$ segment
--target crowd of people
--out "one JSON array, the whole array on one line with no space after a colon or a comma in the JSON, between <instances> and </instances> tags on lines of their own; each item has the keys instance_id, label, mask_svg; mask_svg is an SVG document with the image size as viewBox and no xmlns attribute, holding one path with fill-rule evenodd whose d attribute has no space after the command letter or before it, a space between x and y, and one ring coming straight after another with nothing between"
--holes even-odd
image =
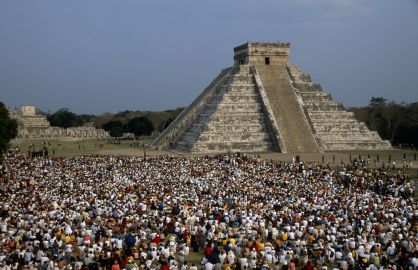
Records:
<instances>
[{"instance_id":1,"label":"crowd of people","mask_svg":"<svg viewBox=\"0 0 418 270\"><path fill-rule=\"evenodd\" d=\"M132 270L147 269L176 270L218 270L341 269L416 269L418 265L417 248L417 205L414 197L415 183L405 174L386 174L384 170L368 168L358 160L332 168L317 163L266 161L243 154L194 157L157 156L153 157L81 156L63 157L25 157L16 148L4 155L0 170L0 269L92 269Z\"/></svg>"}]
</instances>

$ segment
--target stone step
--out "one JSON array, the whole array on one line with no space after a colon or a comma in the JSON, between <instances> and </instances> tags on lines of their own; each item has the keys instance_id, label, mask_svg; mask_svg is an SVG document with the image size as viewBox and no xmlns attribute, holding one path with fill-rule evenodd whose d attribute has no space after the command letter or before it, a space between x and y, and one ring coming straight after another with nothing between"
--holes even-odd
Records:
<instances>
[{"instance_id":1,"label":"stone step","mask_svg":"<svg viewBox=\"0 0 418 270\"><path fill-rule=\"evenodd\" d=\"M338 104L334 104L330 103L329 104L319 103L307 103L309 104L305 104L305 108L309 111L308 112L312 110L317 111L317 110L328 111L339 111L343 109L342 105Z\"/></svg>"},{"instance_id":2,"label":"stone step","mask_svg":"<svg viewBox=\"0 0 418 270\"><path fill-rule=\"evenodd\" d=\"M332 100L322 100L318 101L314 100L304 100L304 104L307 106L311 105L320 106L338 106L342 107L341 104Z\"/></svg>"},{"instance_id":3,"label":"stone step","mask_svg":"<svg viewBox=\"0 0 418 270\"><path fill-rule=\"evenodd\" d=\"M29 123L24 125L26 126L24 127L29 128L45 128L50 127L49 123Z\"/></svg>"},{"instance_id":4,"label":"stone step","mask_svg":"<svg viewBox=\"0 0 418 270\"><path fill-rule=\"evenodd\" d=\"M234 102L237 103L253 102L257 102L258 100L258 96L254 95L235 95L231 96L225 96L223 97L223 101L230 103Z\"/></svg>"},{"instance_id":5,"label":"stone step","mask_svg":"<svg viewBox=\"0 0 418 270\"><path fill-rule=\"evenodd\" d=\"M247 142L220 142L203 144L199 143L195 144L191 151L194 152L259 152L268 151L272 148L272 144L268 142L245 141Z\"/></svg>"},{"instance_id":6,"label":"stone step","mask_svg":"<svg viewBox=\"0 0 418 270\"><path fill-rule=\"evenodd\" d=\"M317 84L309 83L294 83L294 87L299 91L304 92L323 92L321 85Z\"/></svg>"},{"instance_id":7,"label":"stone step","mask_svg":"<svg viewBox=\"0 0 418 270\"><path fill-rule=\"evenodd\" d=\"M335 127L336 128L343 126L350 127L354 127L363 128L364 124L360 123L353 119L332 119L322 120L315 119L317 120L312 120L312 123L315 129L315 130L324 129L330 129Z\"/></svg>"},{"instance_id":8,"label":"stone step","mask_svg":"<svg viewBox=\"0 0 418 270\"><path fill-rule=\"evenodd\" d=\"M210 141L206 142L202 141L179 141L175 142L174 147L176 148L189 149L196 146L199 148L203 148L212 146L218 144L223 146L220 148L225 148L225 146L229 146L226 149L227 151L230 145L246 145L256 147L266 147L265 151L266 150L270 149L272 145L271 142L267 141L264 139L260 140L256 139L257 140L249 140L241 141L233 140L219 141L221 140L215 141Z\"/></svg>"},{"instance_id":9,"label":"stone step","mask_svg":"<svg viewBox=\"0 0 418 270\"><path fill-rule=\"evenodd\" d=\"M216 108L218 113L220 109L222 113L223 112L232 112L239 113L254 112L258 112L261 110L261 106L258 104L253 104L249 105L245 104L242 105L238 103L231 103L227 104L221 103L219 104L208 104L206 108L207 108L212 111L212 108Z\"/></svg>"},{"instance_id":10,"label":"stone step","mask_svg":"<svg viewBox=\"0 0 418 270\"><path fill-rule=\"evenodd\" d=\"M251 94L255 93L255 85L231 85L228 89L226 93L227 94L237 94L241 93L246 94Z\"/></svg>"},{"instance_id":11,"label":"stone step","mask_svg":"<svg viewBox=\"0 0 418 270\"><path fill-rule=\"evenodd\" d=\"M247 88L254 89L255 85L254 83L244 83L234 82L236 83L232 83L228 85L231 88Z\"/></svg>"},{"instance_id":12,"label":"stone step","mask_svg":"<svg viewBox=\"0 0 418 270\"><path fill-rule=\"evenodd\" d=\"M259 97L256 93L252 92L243 93L239 92L227 92L221 99L220 97L210 102L213 103L216 101L220 102L233 103L258 103L259 99Z\"/></svg>"},{"instance_id":13,"label":"stone step","mask_svg":"<svg viewBox=\"0 0 418 270\"><path fill-rule=\"evenodd\" d=\"M303 92L305 93L298 93L302 98L304 102L304 103L313 102L329 102L333 101L330 95L323 92L313 93L309 93Z\"/></svg>"},{"instance_id":14,"label":"stone step","mask_svg":"<svg viewBox=\"0 0 418 270\"><path fill-rule=\"evenodd\" d=\"M354 141L340 140L333 140L335 141L330 141L326 142L325 146L326 150L357 150L355 149L364 150L386 150L391 148L390 144L386 141L378 140L374 141L366 140L362 141L358 140Z\"/></svg>"},{"instance_id":15,"label":"stone step","mask_svg":"<svg viewBox=\"0 0 418 270\"><path fill-rule=\"evenodd\" d=\"M210 122L210 123L222 125L228 124L233 125L243 125L244 122L245 124L246 125L256 125L265 122L263 117L261 115L255 118L246 116L232 117L215 115L214 117L210 118ZM196 121L195 124L198 125L202 125L208 121L209 119L202 119L202 121Z\"/></svg>"},{"instance_id":16,"label":"stone step","mask_svg":"<svg viewBox=\"0 0 418 270\"><path fill-rule=\"evenodd\" d=\"M313 126L316 131L319 132L334 132L345 131L349 132L354 131L358 132L359 131L369 131L367 128L360 123L359 122L351 121L345 120L347 121L333 121L323 122L317 123L313 122Z\"/></svg>"},{"instance_id":17,"label":"stone step","mask_svg":"<svg viewBox=\"0 0 418 270\"><path fill-rule=\"evenodd\" d=\"M320 134L339 133L346 133L361 132L365 132L370 130L366 129L368 128L363 126L356 123L354 124L343 124L339 125L335 123L332 125L315 125L314 123L314 129L315 127L316 134Z\"/></svg>"},{"instance_id":18,"label":"stone step","mask_svg":"<svg viewBox=\"0 0 418 270\"><path fill-rule=\"evenodd\" d=\"M256 100L257 96L253 94L255 93L252 91L230 91L228 92L221 98L225 100L230 99L234 100L238 97L242 97L244 98L249 97L251 101L252 100L254 100L249 102L253 103L257 103L258 100L257 99Z\"/></svg>"},{"instance_id":19,"label":"stone step","mask_svg":"<svg viewBox=\"0 0 418 270\"><path fill-rule=\"evenodd\" d=\"M376 134L369 131L370 132L364 133L365 132L359 133L361 132L356 133L356 132L349 133L345 133L325 134L317 134L321 139L328 142L328 141L339 140L345 140L349 141L354 140L380 140L380 137Z\"/></svg>"},{"instance_id":20,"label":"stone step","mask_svg":"<svg viewBox=\"0 0 418 270\"><path fill-rule=\"evenodd\" d=\"M234 85L234 83L241 84L249 84L253 83L253 79L251 74L237 74L233 76L232 75L231 81Z\"/></svg>"},{"instance_id":21,"label":"stone step","mask_svg":"<svg viewBox=\"0 0 418 270\"><path fill-rule=\"evenodd\" d=\"M322 119L324 120L318 119L312 120L313 125L315 128L326 128L341 127L341 130L343 127L348 128L366 128L367 130L367 126L365 124L354 119L351 119L342 118L338 119Z\"/></svg>"},{"instance_id":22,"label":"stone step","mask_svg":"<svg viewBox=\"0 0 418 270\"><path fill-rule=\"evenodd\" d=\"M313 123L318 123L319 125L322 123L326 124L326 125L330 123L358 123L358 121L352 118L338 117L333 117L327 118L323 117L325 118L315 118L311 119Z\"/></svg>"},{"instance_id":23,"label":"stone step","mask_svg":"<svg viewBox=\"0 0 418 270\"><path fill-rule=\"evenodd\" d=\"M328 125L330 123L358 123L358 121L352 117L348 116L334 116L336 115L328 117L321 117L316 118L310 117L311 121L315 124L321 125L319 124L323 123L326 125Z\"/></svg>"},{"instance_id":24,"label":"stone step","mask_svg":"<svg viewBox=\"0 0 418 270\"><path fill-rule=\"evenodd\" d=\"M249 91L244 93L244 92L233 91L229 91L224 94L223 98L232 98L241 97L245 98L248 97L257 98L259 95L254 91Z\"/></svg>"},{"instance_id":25,"label":"stone step","mask_svg":"<svg viewBox=\"0 0 418 270\"><path fill-rule=\"evenodd\" d=\"M347 117L354 118L354 114L353 112L343 111L336 112L322 111L317 111L313 110L309 112L309 116L312 118L319 117L323 118L338 117Z\"/></svg>"},{"instance_id":26,"label":"stone step","mask_svg":"<svg viewBox=\"0 0 418 270\"><path fill-rule=\"evenodd\" d=\"M243 141L254 140L265 141L263 140L269 141L269 137L268 134L260 132L233 132L229 133L223 132L207 132L201 133L188 131L184 133L182 141L195 141L197 138L201 142L229 141Z\"/></svg>"},{"instance_id":27,"label":"stone step","mask_svg":"<svg viewBox=\"0 0 418 270\"><path fill-rule=\"evenodd\" d=\"M242 125L242 121L238 121L234 123L222 122L212 122L208 123L196 123L191 126L189 130L189 131L194 132L243 132L247 131L254 132L265 132L265 131L260 124L260 121L253 121L255 122L251 124L247 124L244 126Z\"/></svg>"},{"instance_id":28,"label":"stone step","mask_svg":"<svg viewBox=\"0 0 418 270\"><path fill-rule=\"evenodd\" d=\"M262 106L257 102L245 102L247 103L239 102L235 102L233 101L229 102L224 100L218 104L214 103L209 103L206 105L211 106L217 106L218 108L227 107L239 107L243 108L247 107L250 108L255 107L259 108Z\"/></svg>"},{"instance_id":29,"label":"stone step","mask_svg":"<svg viewBox=\"0 0 418 270\"><path fill-rule=\"evenodd\" d=\"M214 118L219 118L221 117L227 121L232 121L237 118L238 115L232 115L228 112L216 112L216 115L213 115L213 113L202 112L199 116L199 118L205 119ZM239 115L240 118L245 120L246 121L258 119L261 117L262 117L262 113L257 111L258 112L248 112L244 115Z\"/></svg>"}]
</instances>

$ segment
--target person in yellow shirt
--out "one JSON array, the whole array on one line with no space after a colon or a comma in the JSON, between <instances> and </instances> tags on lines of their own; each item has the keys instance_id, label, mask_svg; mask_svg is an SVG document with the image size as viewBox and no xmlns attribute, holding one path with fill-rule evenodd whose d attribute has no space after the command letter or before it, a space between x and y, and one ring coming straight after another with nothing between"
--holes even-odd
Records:
<instances>
[{"instance_id":1,"label":"person in yellow shirt","mask_svg":"<svg viewBox=\"0 0 418 270\"><path fill-rule=\"evenodd\" d=\"M223 266L223 270L232 270L232 266L227 258L224 262Z\"/></svg>"},{"instance_id":2,"label":"person in yellow shirt","mask_svg":"<svg viewBox=\"0 0 418 270\"><path fill-rule=\"evenodd\" d=\"M71 242L71 236L67 235L66 234L63 238L63 241L68 244L69 243Z\"/></svg>"},{"instance_id":3,"label":"person in yellow shirt","mask_svg":"<svg viewBox=\"0 0 418 270\"><path fill-rule=\"evenodd\" d=\"M282 235L282 239L283 241L287 241L288 237L287 231L286 233L285 231Z\"/></svg>"},{"instance_id":4,"label":"person in yellow shirt","mask_svg":"<svg viewBox=\"0 0 418 270\"><path fill-rule=\"evenodd\" d=\"M264 250L265 244L265 243L260 241L258 245L259 250Z\"/></svg>"},{"instance_id":5,"label":"person in yellow shirt","mask_svg":"<svg viewBox=\"0 0 418 270\"><path fill-rule=\"evenodd\" d=\"M223 238L222 241L222 245L224 246L228 243L228 239L227 238Z\"/></svg>"}]
</instances>

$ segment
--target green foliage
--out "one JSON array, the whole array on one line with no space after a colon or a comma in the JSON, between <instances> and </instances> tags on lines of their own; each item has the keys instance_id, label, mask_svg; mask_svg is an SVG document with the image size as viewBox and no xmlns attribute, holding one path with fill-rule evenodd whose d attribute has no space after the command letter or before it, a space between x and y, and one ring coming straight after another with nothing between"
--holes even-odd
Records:
<instances>
[{"instance_id":1,"label":"green foliage","mask_svg":"<svg viewBox=\"0 0 418 270\"><path fill-rule=\"evenodd\" d=\"M117 113L115 116L116 117L125 117L129 116L130 113L132 113L132 111L126 110L125 111Z\"/></svg>"},{"instance_id":2,"label":"green foliage","mask_svg":"<svg viewBox=\"0 0 418 270\"><path fill-rule=\"evenodd\" d=\"M95 127L102 128L110 133L113 128L117 127L121 129L122 133L129 132L136 134L136 136L150 135L155 130L162 131L182 112L184 108L179 108L162 111L131 111L127 110L119 112L115 114L107 113L100 115L88 115L84 114L78 115L65 108L63 108L52 114L47 115L47 118L50 122L52 126L58 126L64 128L83 125L89 122L93 122ZM120 133L119 129L114 129L112 134L118 134ZM141 118L140 122L135 122L134 118ZM137 132L133 132L134 129ZM129 122L131 123L129 127Z\"/></svg>"},{"instance_id":3,"label":"green foliage","mask_svg":"<svg viewBox=\"0 0 418 270\"><path fill-rule=\"evenodd\" d=\"M17 135L17 122L13 119L10 118L8 110L6 108L2 102L0 102L0 154L4 153L7 149L10 140L16 137Z\"/></svg>"},{"instance_id":4,"label":"green foliage","mask_svg":"<svg viewBox=\"0 0 418 270\"><path fill-rule=\"evenodd\" d=\"M124 125L121 121L117 120L113 120L109 121L102 125L102 128L107 131L113 130L112 129L117 127L121 129L122 130L124 129Z\"/></svg>"},{"instance_id":5,"label":"green foliage","mask_svg":"<svg viewBox=\"0 0 418 270\"><path fill-rule=\"evenodd\" d=\"M381 97L372 97L368 106L361 108L355 108L351 109L355 114L356 118L361 121L365 122L370 129L377 131L382 138L390 141L394 145L405 144L418 146L418 103L407 104L403 103L399 104L394 102L389 102L385 99Z\"/></svg>"},{"instance_id":6,"label":"green foliage","mask_svg":"<svg viewBox=\"0 0 418 270\"><path fill-rule=\"evenodd\" d=\"M130 120L127 125L129 130L129 132L134 133L136 137L137 136L149 135L154 131L154 127L151 121L145 117L140 116L142 117L136 117Z\"/></svg>"},{"instance_id":7,"label":"green foliage","mask_svg":"<svg viewBox=\"0 0 418 270\"><path fill-rule=\"evenodd\" d=\"M174 120L174 118L169 118L168 120L164 122L163 129L166 129Z\"/></svg>"},{"instance_id":8,"label":"green foliage","mask_svg":"<svg viewBox=\"0 0 418 270\"><path fill-rule=\"evenodd\" d=\"M123 111L113 114L107 113L102 115L94 116L91 121L94 122L96 127L101 127L108 131L109 131L113 125L112 122L109 127L106 123L113 121L118 121L122 123L124 132L129 132L129 128L127 127L127 123L132 119L138 117L146 117L153 125L154 129L161 132L166 126L182 112L184 108L177 108L172 110L160 111Z\"/></svg>"},{"instance_id":9,"label":"green foliage","mask_svg":"<svg viewBox=\"0 0 418 270\"><path fill-rule=\"evenodd\" d=\"M120 137L124 134L123 133L122 127L116 126L115 126L111 128L109 132L111 137Z\"/></svg>"},{"instance_id":10,"label":"green foliage","mask_svg":"<svg viewBox=\"0 0 418 270\"><path fill-rule=\"evenodd\" d=\"M382 97L372 97L369 104L369 107L375 108L385 106L387 104L387 100Z\"/></svg>"},{"instance_id":11,"label":"green foliage","mask_svg":"<svg viewBox=\"0 0 418 270\"><path fill-rule=\"evenodd\" d=\"M83 125L82 117L70 111L66 108L63 108L52 114L47 116L48 121L50 122L51 126L55 126L64 128L80 126Z\"/></svg>"}]
</instances>

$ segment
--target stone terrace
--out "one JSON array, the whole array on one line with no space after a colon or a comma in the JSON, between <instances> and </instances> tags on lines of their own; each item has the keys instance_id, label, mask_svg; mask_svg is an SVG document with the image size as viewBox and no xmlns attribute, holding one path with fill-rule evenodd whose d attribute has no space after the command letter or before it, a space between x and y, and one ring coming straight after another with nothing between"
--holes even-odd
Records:
<instances>
[{"instance_id":1,"label":"stone terrace","mask_svg":"<svg viewBox=\"0 0 418 270\"><path fill-rule=\"evenodd\" d=\"M255 88L249 66L245 65L241 65L232 75L225 83L217 94L213 96L195 122L193 122L179 139L174 144L174 150L180 151L203 152L219 152L236 151L259 152L271 150L272 146L271 140L266 127L266 121L263 115L258 95Z\"/></svg>"},{"instance_id":2,"label":"stone terrace","mask_svg":"<svg viewBox=\"0 0 418 270\"><path fill-rule=\"evenodd\" d=\"M289 65L288 70L291 76L296 92L301 98L304 107L308 114L318 141L323 150L343 150L366 149L390 149L392 145L387 141L383 141L375 131L370 131L365 124L356 120L353 113L345 111L343 106L339 103L334 101L331 96L323 91L320 85L312 83L309 75L303 74L295 65Z\"/></svg>"}]
</instances>

